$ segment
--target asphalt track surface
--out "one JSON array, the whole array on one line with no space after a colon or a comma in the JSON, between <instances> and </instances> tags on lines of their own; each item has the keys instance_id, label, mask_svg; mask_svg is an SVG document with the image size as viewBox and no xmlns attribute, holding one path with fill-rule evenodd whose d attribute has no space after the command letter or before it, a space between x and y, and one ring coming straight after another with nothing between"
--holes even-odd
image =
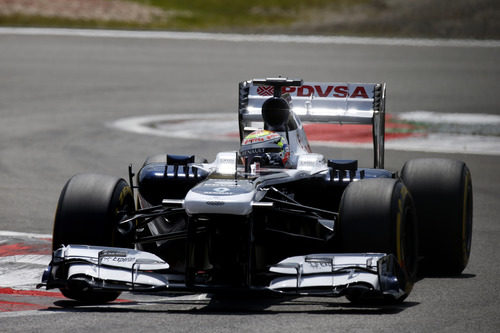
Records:
<instances>
[{"instance_id":1,"label":"asphalt track surface","mask_svg":"<svg viewBox=\"0 0 500 333\"><path fill-rule=\"evenodd\" d=\"M417 110L444 112L499 114L500 47L382 45L346 44L317 44L188 40L176 39L98 38L67 36L25 36L0 34L0 230L46 234L51 234L52 220L60 190L69 177L78 172L94 172L126 177L129 162L138 168L146 156L161 152L194 154L212 160L217 151L237 149L238 142L213 142L210 137L188 140L141 135L111 128L106 125L118 119L140 115L226 112L233 115L237 105L237 82L250 78L281 75L313 81L329 81L388 82L388 110L394 113ZM470 263L462 275L452 278L426 278L418 282L409 298L400 306L365 308L352 307L345 299L309 298L286 299L208 298L204 295L122 295L124 301L105 306L82 306L54 295L6 296L7 302L43 304L39 310L0 312L1 331L117 331L156 330L178 332L336 331L353 332L439 332L498 331L500 327L499 275L500 239L499 212L500 156L389 151L386 155L386 169L399 170L407 159L426 156L442 156L464 160L472 171L474 190L474 234ZM372 159L370 150L317 147L317 151L334 158L358 158L362 166L370 166Z\"/></svg>"}]
</instances>

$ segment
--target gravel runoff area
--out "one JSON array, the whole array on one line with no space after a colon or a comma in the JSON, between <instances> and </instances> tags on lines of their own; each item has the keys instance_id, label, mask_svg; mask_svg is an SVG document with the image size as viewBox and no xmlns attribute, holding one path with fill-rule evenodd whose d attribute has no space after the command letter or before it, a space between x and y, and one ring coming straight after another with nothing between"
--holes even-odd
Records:
<instances>
[{"instance_id":1,"label":"gravel runoff area","mask_svg":"<svg viewBox=\"0 0 500 333\"><path fill-rule=\"evenodd\" d=\"M6 16L17 15L36 16L50 18L54 17L68 19L92 20L111 21L125 21L141 23L148 23L156 19L166 16L168 13L159 8L132 2L119 0L0 0L0 15Z\"/></svg>"}]
</instances>

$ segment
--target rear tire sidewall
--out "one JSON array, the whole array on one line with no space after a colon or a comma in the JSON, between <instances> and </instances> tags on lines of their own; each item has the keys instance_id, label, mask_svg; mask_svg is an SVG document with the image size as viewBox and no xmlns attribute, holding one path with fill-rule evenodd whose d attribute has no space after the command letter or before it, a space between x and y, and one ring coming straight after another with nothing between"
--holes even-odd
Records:
<instances>
[{"instance_id":1,"label":"rear tire sidewall","mask_svg":"<svg viewBox=\"0 0 500 333\"><path fill-rule=\"evenodd\" d=\"M471 252L473 200L471 174L464 162L450 159L428 158L411 160L404 164L401 173L401 178L414 198L419 226L419 236L421 240L420 255L423 259L421 273L427 275L459 275L467 265Z\"/></svg>"}]
</instances>

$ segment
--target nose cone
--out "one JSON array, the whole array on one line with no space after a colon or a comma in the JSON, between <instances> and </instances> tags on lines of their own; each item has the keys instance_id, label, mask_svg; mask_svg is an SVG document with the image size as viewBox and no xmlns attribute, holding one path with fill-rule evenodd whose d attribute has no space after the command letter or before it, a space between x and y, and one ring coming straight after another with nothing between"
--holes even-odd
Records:
<instances>
[{"instance_id":1,"label":"nose cone","mask_svg":"<svg viewBox=\"0 0 500 333\"><path fill-rule=\"evenodd\" d=\"M252 203L256 193L253 183L247 180L240 179L236 183L234 178L230 179L209 179L197 185L189 191L184 200L184 206L186 211L189 215L202 214L216 214L239 215L247 215L251 213L252 209Z\"/></svg>"},{"instance_id":2,"label":"nose cone","mask_svg":"<svg viewBox=\"0 0 500 333\"><path fill-rule=\"evenodd\" d=\"M262 116L267 129L274 131L285 131L286 125L288 121L290 113L290 107L287 101L282 98L277 97L273 97L265 101L262 106Z\"/></svg>"}]
</instances>

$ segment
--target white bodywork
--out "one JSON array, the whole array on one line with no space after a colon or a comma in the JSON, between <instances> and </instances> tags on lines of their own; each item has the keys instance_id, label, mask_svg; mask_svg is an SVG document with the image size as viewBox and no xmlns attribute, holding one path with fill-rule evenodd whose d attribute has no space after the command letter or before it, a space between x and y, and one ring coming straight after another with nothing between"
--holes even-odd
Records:
<instances>
[{"instance_id":1,"label":"white bodywork","mask_svg":"<svg viewBox=\"0 0 500 333\"><path fill-rule=\"evenodd\" d=\"M376 84L369 83L311 82L305 82L301 87L283 87L283 97L290 97L292 105L292 111L300 117L302 121L322 122L326 121L330 122L364 124L371 124L374 112L373 106L374 98L374 89ZM261 114L262 105L271 95L260 92L261 87L252 84L253 82L249 80L249 97L247 109L244 120L258 121L262 119Z\"/></svg>"},{"instance_id":2,"label":"white bodywork","mask_svg":"<svg viewBox=\"0 0 500 333\"><path fill-rule=\"evenodd\" d=\"M184 200L184 207L188 215L201 214L219 214L242 215L247 215L251 213L252 209L252 203L257 192L253 186L247 181L242 180L238 181L223 179L215 179L202 182L189 191Z\"/></svg>"},{"instance_id":3,"label":"white bodywork","mask_svg":"<svg viewBox=\"0 0 500 333\"><path fill-rule=\"evenodd\" d=\"M403 291L398 288L388 288L381 283L382 278L395 280L394 273L391 269L391 263L387 255L379 253L353 254L313 254L288 258L270 267L269 271L279 275L271 281L269 286L261 288L276 292L305 295L312 294L320 294L334 296L346 291L352 286L362 284L372 290L398 298L404 295ZM135 287L150 288L167 288L169 284L167 274L159 271L169 268L168 264L154 254L133 249L76 245L68 245L55 251L52 266L63 264L67 266L67 273L66 280L83 277L88 280L97 280L102 282L105 289L131 290L142 291Z\"/></svg>"},{"instance_id":4,"label":"white bodywork","mask_svg":"<svg viewBox=\"0 0 500 333\"><path fill-rule=\"evenodd\" d=\"M362 254L358 253L354 254L316 254L312 255L291 257L284 260L270 268L271 272L283 274L283 276L272 280L269 289L285 291L316 288L332 289L338 287L361 283L369 284L375 290L381 290L378 273L378 264L379 260L385 257L385 254L373 253Z\"/></svg>"},{"instance_id":5,"label":"white bodywork","mask_svg":"<svg viewBox=\"0 0 500 333\"><path fill-rule=\"evenodd\" d=\"M301 121L308 122L373 125L374 168L384 168L385 116L385 93L386 87L385 83L357 83L335 82L301 82L301 86L281 86L281 96L287 100L291 106L291 112L300 128L289 132L289 138L292 156L297 146L296 154L300 154L304 151L310 152L309 145L303 131ZM240 137L243 129L254 127L254 122L262 122L262 115L261 111L263 103L269 98L273 96L272 82L282 81L286 82L287 78L272 78L268 79L256 79L240 82L239 105ZM286 133L280 133L283 137Z\"/></svg>"},{"instance_id":6,"label":"white bodywork","mask_svg":"<svg viewBox=\"0 0 500 333\"><path fill-rule=\"evenodd\" d=\"M295 169L267 169L267 174L252 180L238 179L237 172L242 173L243 169L238 170L236 162L237 152L219 152L214 162L209 164L197 164L198 167L223 176L231 176L205 180L194 187L188 192L185 198L182 202L182 206L188 215L203 214L215 214L246 215L251 214L253 205L258 202L263 197L263 193L260 194L262 185L277 180L287 178L293 179L307 177L322 172L327 172L328 168L324 155L311 153L296 156L297 166ZM252 174L249 176L256 176Z\"/></svg>"},{"instance_id":7,"label":"white bodywork","mask_svg":"<svg viewBox=\"0 0 500 333\"><path fill-rule=\"evenodd\" d=\"M54 262L62 261L67 262L72 262L68 269L67 278L69 280L74 277L83 275L91 278L109 282L129 284L132 286L136 285L159 286L168 286L168 281L163 275L153 273L153 271L168 269L169 265L157 256L147 252L124 248L104 247L80 245L69 245L59 249L54 252Z\"/></svg>"}]
</instances>

